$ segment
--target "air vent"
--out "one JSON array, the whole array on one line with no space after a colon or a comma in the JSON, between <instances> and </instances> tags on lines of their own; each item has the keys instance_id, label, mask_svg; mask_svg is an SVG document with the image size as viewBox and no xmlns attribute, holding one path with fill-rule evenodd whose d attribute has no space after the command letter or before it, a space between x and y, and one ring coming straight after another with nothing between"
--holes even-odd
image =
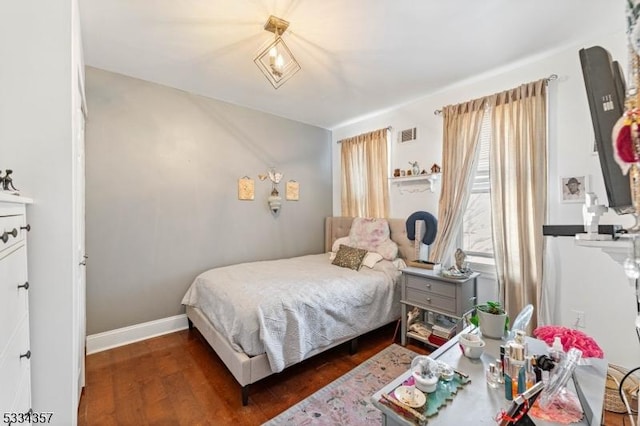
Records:
<instances>
[{"instance_id":1,"label":"air vent","mask_svg":"<svg viewBox=\"0 0 640 426\"><path fill-rule=\"evenodd\" d=\"M403 130L398 133L398 139L400 143L402 143L412 141L417 139L417 128L413 127L415 128L407 129Z\"/></svg>"}]
</instances>

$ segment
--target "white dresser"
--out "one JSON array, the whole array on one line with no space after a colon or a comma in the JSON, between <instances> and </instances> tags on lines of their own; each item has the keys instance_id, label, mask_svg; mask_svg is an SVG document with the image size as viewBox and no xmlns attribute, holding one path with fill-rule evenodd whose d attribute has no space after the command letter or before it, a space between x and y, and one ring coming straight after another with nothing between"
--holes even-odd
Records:
<instances>
[{"instance_id":1,"label":"white dresser","mask_svg":"<svg viewBox=\"0 0 640 426\"><path fill-rule=\"evenodd\" d=\"M26 204L32 203L30 199L0 192L0 419L4 418L5 413L27 413L31 408L31 394L29 324L29 307L27 269L27 233L29 229L26 219Z\"/></svg>"}]
</instances>

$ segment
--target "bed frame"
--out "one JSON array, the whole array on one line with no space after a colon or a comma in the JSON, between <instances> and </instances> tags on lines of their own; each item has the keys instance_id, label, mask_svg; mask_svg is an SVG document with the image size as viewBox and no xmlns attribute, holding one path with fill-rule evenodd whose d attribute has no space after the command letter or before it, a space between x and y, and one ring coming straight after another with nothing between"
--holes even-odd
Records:
<instances>
[{"instance_id":1,"label":"bed frame","mask_svg":"<svg viewBox=\"0 0 640 426\"><path fill-rule=\"evenodd\" d=\"M266 354L251 357L232 348L225 337L219 333L198 308L187 306L186 311L189 322L189 328L197 328L202 335L221 359L241 386L242 405L247 405L249 396L249 385L273 374ZM414 242L408 239L404 219L388 219L390 225L391 239L397 243L399 248L399 256L405 259L416 259L415 253ZM337 238L348 236L353 218L347 217L328 217L325 221L325 251L330 251L333 243ZM350 348L350 354L356 353L357 347L357 335L334 342L330 345L320 348L311 352L307 358L346 342L351 341ZM384 322L374 324L362 334L376 329L386 324Z\"/></svg>"}]
</instances>

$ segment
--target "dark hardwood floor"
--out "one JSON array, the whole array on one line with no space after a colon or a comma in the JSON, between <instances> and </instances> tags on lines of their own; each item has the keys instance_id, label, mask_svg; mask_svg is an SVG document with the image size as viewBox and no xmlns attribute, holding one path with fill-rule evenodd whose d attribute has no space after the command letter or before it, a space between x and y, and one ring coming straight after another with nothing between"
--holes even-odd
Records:
<instances>
[{"instance_id":1,"label":"dark hardwood floor","mask_svg":"<svg viewBox=\"0 0 640 426\"><path fill-rule=\"evenodd\" d=\"M178 332L90 355L86 358L86 385L80 403L78 421L79 426L110 425L126 426L133 425L259 425L336 379L389 345L393 338L396 324L391 324L359 338L358 353L349 356L348 345L341 345L251 386L248 406L241 406L240 387L213 350L195 329ZM605 413L605 424L613 426L624 425L619 414ZM429 353L427 347L409 344L408 348L422 354Z\"/></svg>"}]
</instances>

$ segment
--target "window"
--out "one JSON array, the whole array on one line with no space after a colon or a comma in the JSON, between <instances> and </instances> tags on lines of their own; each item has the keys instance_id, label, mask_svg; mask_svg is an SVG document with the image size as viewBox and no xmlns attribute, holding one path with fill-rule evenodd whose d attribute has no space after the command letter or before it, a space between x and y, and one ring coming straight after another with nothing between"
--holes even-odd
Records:
<instances>
[{"instance_id":1,"label":"window","mask_svg":"<svg viewBox=\"0 0 640 426\"><path fill-rule=\"evenodd\" d=\"M479 138L480 148L476 168L472 182L472 186L468 204L463 217L462 234L462 248L466 255L493 258L494 254L492 236L490 186L490 167L489 156L491 133L491 120L489 111L486 111L484 116Z\"/></svg>"}]
</instances>

